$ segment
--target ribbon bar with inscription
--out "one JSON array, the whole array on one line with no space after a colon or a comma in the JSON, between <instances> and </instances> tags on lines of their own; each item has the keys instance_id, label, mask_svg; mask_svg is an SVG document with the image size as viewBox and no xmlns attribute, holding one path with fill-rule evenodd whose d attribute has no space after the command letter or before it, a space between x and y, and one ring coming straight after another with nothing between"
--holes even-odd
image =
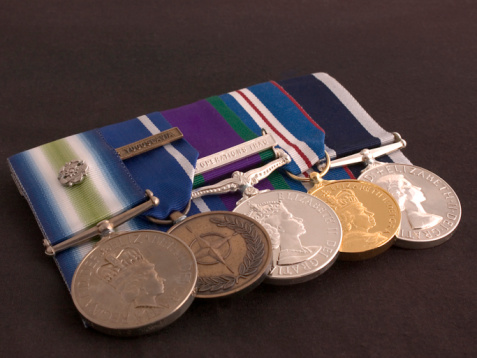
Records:
<instances>
[{"instance_id":1,"label":"ribbon bar with inscription","mask_svg":"<svg viewBox=\"0 0 477 358\"><path fill-rule=\"evenodd\" d=\"M252 155L274 147L277 144L272 135L268 134L265 135L232 147L211 155L198 159L195 174L198 175L209 171L229 164Z\"/></svg>"},{"instance_id":2,"label":"ribbon bar with inscription","mask_svg":"<svg viewBox=\"0 0 477 358\"><path fill-rule=\"evenodd\" d=\"M140 140L130 144L121 147L116 149L121 159L124 160L146 152L177 140L183 138L183 133L176 127L167 130Z\"/></svg>"}]
</instances>

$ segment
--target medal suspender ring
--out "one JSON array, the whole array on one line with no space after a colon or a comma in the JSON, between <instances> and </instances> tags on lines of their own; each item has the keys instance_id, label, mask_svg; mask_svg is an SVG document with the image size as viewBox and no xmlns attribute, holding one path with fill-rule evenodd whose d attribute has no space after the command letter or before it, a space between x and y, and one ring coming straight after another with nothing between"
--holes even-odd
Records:
<instances>
[{"instance_id":1,"label":"medal suspender ring","mask_svg":"<svg viewBox=\"0 0 477 358\"><path fill-rule=\"evenodd\" d=\"M309 177L301 177L293 174L288 171L286 171L286 172L290 178L303 182L308 182L312 181L316 184L321 183L323 179L322 179L328 172L330 168L331 164L330 158L328 153L325 151L326 162L326 166L325 167L320 173L316 172L312 172Z\"/></svg>"}]
</instances>

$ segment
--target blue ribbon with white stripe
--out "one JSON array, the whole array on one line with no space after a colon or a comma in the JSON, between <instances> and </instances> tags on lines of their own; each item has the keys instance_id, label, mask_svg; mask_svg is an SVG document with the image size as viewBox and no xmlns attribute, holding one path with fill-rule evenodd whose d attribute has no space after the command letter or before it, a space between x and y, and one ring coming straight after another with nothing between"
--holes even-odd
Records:
<instances>
[{"instance_id":1,"label":"blue ribbon with white stripe","mask_svg":"<svg viewBox=\"0 0 477 358\"><path fill-rule=\"evenodd\" d=\"M153 113L135 119L64 138L15 155L9 158L12 173L21 192L27 200L46 239L53 245L63 241L103 220L108 219L145 201L145 190L150 189L160 200L159 206L150 210L146 214L161 219L167 218L172 211L184 209L190 199L193 175L198 153L186 140L182 139L155 149L124 161L120 159L115 149L171 128L171 126L160 113ZM94 242L89 242L58 253L55 258L66 282L69 286L76 267L83 258L93 248ZM64 164L73 160L84 160L89 167L89 174L82 183L69 187L63 186L58 180L58 172ZM144 219L137 219L118 228L119 230L136 229L157 229L157 226Z\"/></svg>"},{"instance_id":2,"label":"blue ribbon with white stripe","mask_svg":"<svg viewBox=\"0 0 477 358\"><path fill-rule=\"evenodd\" d=\"M366 148L373 148L392 143L395 136L381 127L366 111L358 102L336 79L325 73L316 73L309 75L278 82L288 93L296 99L313 120L325 130L325 147L331 159L339 158L356 153ZM324 179L346 179L358 177L365 165L355 165L348 168L336 168L331 170ZM387 156L381 157L380 160L386 162L396 162L404 164L412 164L401 152L397 151Z\"/></svg>"},{"instance_id":3,"label":"blue ribbon with white stripe","mask_svg":"<svg viewBox=\"0 0 477 358\"><path fill-rule=\"evenodd\" d=\"M179 140L126 160L124 164L140 187L151 190L160 200L159 205L145 214L158 219L166 219L172 211L180 211L184 209L190 199L194 172L198 153L186 140ZM171 126L159 112L141 116L131 120L104 127L98 130L111 146L117 148L169 129Z\"/></svg>"}]
</instances>

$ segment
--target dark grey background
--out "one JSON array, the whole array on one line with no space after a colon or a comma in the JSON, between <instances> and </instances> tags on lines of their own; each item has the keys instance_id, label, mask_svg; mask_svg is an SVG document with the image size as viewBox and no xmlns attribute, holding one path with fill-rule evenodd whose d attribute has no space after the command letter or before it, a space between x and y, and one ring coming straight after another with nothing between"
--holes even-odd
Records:
<instances>
[{"instance_id":1,"label":"dark grey background","mask_svg":"<svg viewBox=\"0 0 477 358\"><path fill-rule=\"evenodd\" d=\"M1 149L0 193L2 240L0 259L0 354L4 356L74 356L93 357L132 356L161 357L178 356L223 357L246 356L415 357L419 356L450 357L476 356L476 246L470 224L476 212L474 123L477 110L477 4L473 1L322 1L122 1L14 1L0 0L0 97ZM417 165L428 168L450 183L460 196L465 216L452 240L434 249L413 251L394 248L382 255L364 262L338 262L326 274L310 282L290 287L262 286L241 298L210 302L197 300L181 319L157 334L133 339L117 339L84 328L53 261L43 254L41 234L26 203L18 194L5 163L8 156L56 139L158 110L164 110L271 79L278 80L320 71L328 73L341 82L385 129L399 132L409 142L405 154Z\"/></svg>"}]
</instances>

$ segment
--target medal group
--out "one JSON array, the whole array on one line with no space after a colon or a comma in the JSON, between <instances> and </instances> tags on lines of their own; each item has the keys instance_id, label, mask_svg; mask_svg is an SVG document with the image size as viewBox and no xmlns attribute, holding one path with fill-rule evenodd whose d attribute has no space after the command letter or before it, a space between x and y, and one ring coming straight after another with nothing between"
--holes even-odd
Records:
<instances>
[{"instance_id":1,"label":"medal group","mask_svg":"<svg viewBox=\"0 0 477 358\"><path fill-rule=\"evenodd\" d=\"M77 266L70 285L74 304L88 325L104 333L121 336L146 334L160 329L178 319L197 298L204 299L219 298L248 292L261 283L288 285L302 283L323 274L337 260L365 260L379 255L394 245L411 249L429 248L441 244L450 238L460 221L461 209L457 195L445 181L429 171L409 164L378 162L375 158L401 149L407 144L396 134L394 143L364 150L332 161L325 151L326 158L316 163L316 172L307 164L300 165L286 145L274 139L282 132L267 133L271 125L262 135L198 160L196 164L196 175L237 163L267 151L275 156L260 165L256 162L245 172L235 170L229 178L214 181L209 178L206 185L196 185L195 189L176 194L188 197L189 204L180 212L174 209L176 198L173 188L162 192L147 191L141 203L137 203L137 189L126 189L135 201L123 206L125 210L114 210L94 216L103 218L83 230L72 230L70 235L52 244L52 232L39 213L42 204L33 204L36 182L25 177L19 157L10 160L13 175L21 192L29 202L35 212L45 236L46 253L61 261L61 253L82 244L88 252ZM57 193L67 211L67 199L81 200L66 191L80 187L88 193L93 191L90 181L103 181L96 164L88 165L94 159L83 158L69 161L60 168L56 178L44 179L64 188ZM143 135L141 140L119 145L116 156L125 161L159 150L173 154L171 143L183 142L189 138L180 128L152 131L149 123L139 118L154 136ZM233 210L215 210L187 215L191 202L228 193L239 193ZM260 183L278 172L306 188L307 192L291 189L259 189ZM367 165L356 179L323 179L329 170L359 163ZM164 205L169 209L165 218L159 219L150 213ZM235 92L237 103L247 104L246 90ZM181 178L177 176L157 178L170 186ZM139 229L127 225L139 217L147 224ZM111 144L115 139L105 134L101 135ZM292 174L288 170L294 166L300 174ZM54 151L48 149L49 158L55 159ZM193 166L186 179L195 174ZM78 220L87 217L88 209ZM108 209L117 204L111 200ZM90 241L99 236L97 244ZM187 165L180 161L185 172Z\"/></svg>"}]
</instances>

